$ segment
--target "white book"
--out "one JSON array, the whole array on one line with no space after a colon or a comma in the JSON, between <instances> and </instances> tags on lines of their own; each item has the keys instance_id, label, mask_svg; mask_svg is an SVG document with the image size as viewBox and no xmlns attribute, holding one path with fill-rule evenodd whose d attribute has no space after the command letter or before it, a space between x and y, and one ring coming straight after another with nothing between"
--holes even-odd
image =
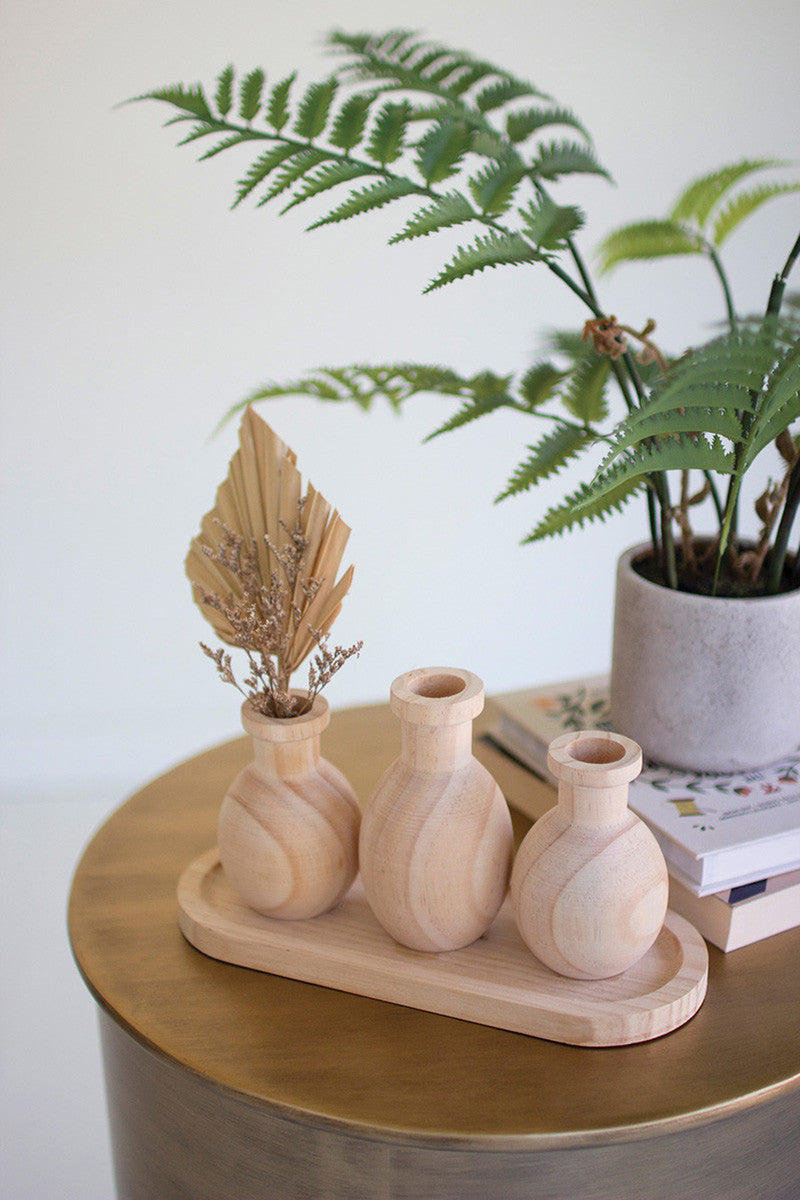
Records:
<instances>
[{"instance_id":1,"label":"white book","mask_svg":"<svg viewBox=\"0 0 800 1200\"><path fill-rule=\"evenodd\" d=\"M647 761L639 778L630 785L629 802L632 809L647 822L660 844L671 871L694 895L703 896L800 868L800 751L757 771L721 774L680 771ZM568 729L609 728L607 677L595 676L506 694L495 698L501 717L491 736L497 743L535 771L549 778L546 763L548 742Z\"/></svg>"},{"instance_id":2,"label":"white book","mask_svg":"<svg viewBox=\"0 0 800 1200\"><path fill-rule=\"evenodd\" d=\"M669 907L686 919L710 942L722 950L728 952L796 927L800 924L800 869L775 876L741 887L724 891L700 898L671 875L670 882Z\"/></svg>"}]
</instances>

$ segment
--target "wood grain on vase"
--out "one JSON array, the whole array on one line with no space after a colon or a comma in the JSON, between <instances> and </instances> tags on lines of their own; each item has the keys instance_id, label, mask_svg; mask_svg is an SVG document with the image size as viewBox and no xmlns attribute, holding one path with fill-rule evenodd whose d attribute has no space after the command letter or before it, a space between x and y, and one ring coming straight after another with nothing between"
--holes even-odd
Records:
<instances>
[{"instance_id":1,"label":"wood grain on vase","mask_svg":"<svg viewBox=\"0 0 800 1200\"><path fill-rule=\"evenodd\" d=\"M391 686L391 707L401 724L401 751L367 801L361 827L359 855L362 881L372 910L385 929L400 943L417 951L440 952L465 947L485 932L495 917L507 893L513 850L513 830L507 804L495 780L472 753L472 720L483 710L483 683L469 671L450 668L423 668L400 675Z\"/></svg>"},{"instance_id":2,"label":"wood grain on vase","mask_svg":"<svg viewBox=\"0 0 800 1200\"><path fill-rule=\"evenodd\" d=\"M651 831L628 807L628 785L641 772L642 756L639 746L630 739L603 731L568 732L550 743L548 765L558 781L558 804L536 823L521 845L514 866L511 888L519 932L534 954L554 971L572 978L590 980L609 978L630 969L649 950L661 930L667 910L668 876L664 857Z\"/></svg>"},{"instance_id":3,"label":"wood grain on vase","mask_svg":"<svg viewBox=\"0 0 800 1200\"><path fill-rule=\"evenodd\" d=\"M360 810L356 796L343 774L320 755L320 737L330 718L327 700L317 695L309 713L288 719L270 718L254 710L248 700L242 707L242 723L252 739L255 759L236 776L222 802L218 824L219 853L227 879L248 905L262 914L281 919L306 919L327 911L342 899L357 873Z\"/></svg>"}]
</instances>

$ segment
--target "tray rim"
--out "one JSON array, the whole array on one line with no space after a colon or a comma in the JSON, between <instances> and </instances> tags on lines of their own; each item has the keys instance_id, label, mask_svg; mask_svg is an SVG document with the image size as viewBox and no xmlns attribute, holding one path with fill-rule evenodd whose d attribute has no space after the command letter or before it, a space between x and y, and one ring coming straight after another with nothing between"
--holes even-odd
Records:
<instances>
[{"instance_id":1,"label":"tray rim","mask_svg":"<svg viewBox=\"0 0 800 1200\"><path fill-rule=\"evenodd\" d=\"M630 998L631 1011L620 1014L620 1001L602 995L615 980L580 981L558 976L530 955L536 973L543 973L548 987L559 989L564 1008L555 1013L552 1000L522 1005L517 995L503 999L501 985L494 984L493 1019L475 1015L472 1008L479 994L456 975L447 978L447 960L457 961L465 952L482 953L484 937L464 949L440 954L420 953L398 945L380 926L370 911L358 877L340 905L322 916L304 921L285 921L263 916L240 901L228 883L234 910L247 915L224 935L216 928L222 911L207 898L208 882L216 875L225 878L216 846L192 861L182 872L177 885L178 925L184 937L200 953L228 964L329 988L563 1044L587 1048L622 1047L650 1041L673 1032L697 1014L705 998L708 980L708 950L704 939L688 921L670 909L655 946L670 936L680 948L680 964L672 975L653 990ZM328 938L312 936L313 951L303 954L297 946L298 933L329 930L347 900L364 908L370 921L370 936L386 940L387 959L410 956L420 977L432 976L426 985L437 997L436 1001L420 1003L400 994L395 968L369 987L349 977L346 983L340 981L341 967L349 964L381 975L381 968L374 951L360 950L354 955ZM536 1025L558 1018L570 1024L571 1034L565 1036L530 1028L531 1020L497 1019L498 1010L526 1011ZM512 918L508 896L487 936L494 931L504 934ZM493 945L484 957L495 957L504 947ZM263 964L264 949L276 957L268 966ZM636 971L638 964L616 979L623 979ZM463 1012L464 997L471 1012ZM658 1018L658 1028L652 1029L653 1019ZM594 1034L585 1030L593 1022Z\"/></svg>"}]
</instances>

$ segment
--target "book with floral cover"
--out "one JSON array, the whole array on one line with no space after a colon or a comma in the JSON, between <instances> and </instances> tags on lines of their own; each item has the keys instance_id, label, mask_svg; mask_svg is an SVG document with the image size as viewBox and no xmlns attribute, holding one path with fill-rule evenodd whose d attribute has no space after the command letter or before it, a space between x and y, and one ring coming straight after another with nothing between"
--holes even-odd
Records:
<instances>
[{"instance_id":1,"label":"book with floral cover","mask_svg":"<svg viewBox=\"0 0 800 1200\"><path fill-rule=\"evenodd\" d=\"M675 770L647 761L640 777L631 785L629 801L632 809L649 824L661 846L673 877L695 896L703 896L800 868L800 750L794 754L765 768L738 774L707 774ZM552 738L569 729L609 728L608 677L595 676L509 693L495 698L500 717L490 737L534 771L547 776L547 747Z\"/></svg>"}]
</instances>

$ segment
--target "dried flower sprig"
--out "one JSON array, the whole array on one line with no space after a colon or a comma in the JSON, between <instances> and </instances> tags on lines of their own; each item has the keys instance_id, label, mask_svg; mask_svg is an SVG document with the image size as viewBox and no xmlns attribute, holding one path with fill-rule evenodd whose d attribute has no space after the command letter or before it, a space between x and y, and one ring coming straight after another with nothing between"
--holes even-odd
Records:
<instances>
[{"instance_id":1,"label":"dried flower sprig","mask_svg":"<svg viewBox=\"0 0 800 1200\"><path fill-rule=\"evenodd\" d=\"M223 681L233 685L266 715L282 717L298 715L361 646L328 648L327 639L353 576L352 565L337 578L350 530L339 515L310 483L304 492L295 454L250 407L243 416L239 432L239 447L230 462L227 477L219 486L214 507L203 517L199 534L191 542L185 565L197 605L222 642L245 652L248 672L241 685L236 681L229 652L202 646ZM306 704L291 692L291 676L312 653Z\"/></svg>"},{"instance_id":2,"label":"dried flower sprig","mask_svg":"<svg viewBox=\"0 0 800 1200\"><path fill-rule=\"evenodd\" d=\"M250 670L241 687L234 675L230 654L220 648L215 651L201 641L201 649L215 663L220 679L236 687L264 715L285 719L309 711L314 699L349 658L360 653L363 641L348 647L326 645L330 635L308 625L305 617L323 581L303 574L309 543L303 532L301 517L306 500L304 496L299 503L295 527L283 527L288 539L279 550L265 534L264 539L279 568L273 570L266 584L259 573L258 549L254 539L246 546L243 537L217 520L223 535L217 547L203 546L204 554L237 582L238 588L224 596L198 588L200 602L221 613L233 633L231 643L245 652ZM306 695L293 694L290 685L293 649L297 633L306 628L318 650L309 666Z\"/></svg>"}]
</instances>

